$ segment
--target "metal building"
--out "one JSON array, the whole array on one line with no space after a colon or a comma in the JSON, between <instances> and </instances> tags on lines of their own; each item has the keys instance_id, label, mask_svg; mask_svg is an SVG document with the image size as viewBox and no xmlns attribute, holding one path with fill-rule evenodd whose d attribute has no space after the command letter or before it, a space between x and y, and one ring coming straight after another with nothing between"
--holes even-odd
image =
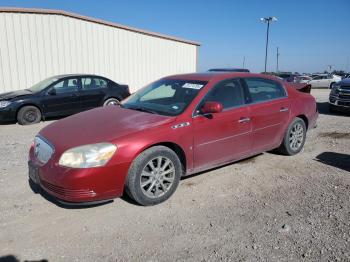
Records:
<instances>
[{"instance_id":1,"label":"metal building","mask_svg":"<svg viewBox=\"0 0 350 262\"><path fill-rule=\"evenodd\" d=\"M0 8L0 93L20 89L25 89L50 76L69 73L88 73L101 75L111 79L118 83L128 84L132 92L163 76L180 73L195 72L197 68L199 43L125 26L58 10L10 8Z\"/></svg>"}]
</instances>

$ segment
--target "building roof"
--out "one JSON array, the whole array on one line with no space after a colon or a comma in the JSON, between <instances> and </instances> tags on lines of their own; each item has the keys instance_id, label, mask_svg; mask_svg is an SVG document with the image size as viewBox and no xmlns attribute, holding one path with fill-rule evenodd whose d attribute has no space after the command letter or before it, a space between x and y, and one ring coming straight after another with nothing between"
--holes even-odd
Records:
<instances>
[{"instance_id":1,"label":"building roof","mask_svg":"<svg viewBox=\"0 0 350 262\"><path fill-rule=\"evenodd\" d=\"M197 42L193 41L162 34L127 26L116 23L106 21L73 13L61 10L43 9L27 8L5 7L0 7L0 13L27 13L36 14L59 15L69 17L86 21L100 24L117 28L122 29L129 31L146 35L160 38L174 41L193 45L200 46L201 44Z\"/></svg>"}]
</instances>

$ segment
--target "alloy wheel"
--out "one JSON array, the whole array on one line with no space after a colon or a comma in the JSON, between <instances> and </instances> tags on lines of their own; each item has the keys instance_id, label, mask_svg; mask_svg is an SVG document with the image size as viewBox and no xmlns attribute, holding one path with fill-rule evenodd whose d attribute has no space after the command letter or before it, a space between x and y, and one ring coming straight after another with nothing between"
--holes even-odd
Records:
<instances>
[{"instance_id":1,"label":"alloy wheel","mask_svg":"<svg viewBox=\"0 0 350 262\"><path fill-rule=\"evenodd\" d=\"M154 198L158 198L164 195L172 187L175 177L175 168L173 162L169 158L162 156L153 159L146 164L142 171L140 178L140 183L142 191L147 197Z\"/></svg>"},{"instance_id":2,"label":"alloy wheel","mask_svg":"<svg viewBox=\"0 0 350 262\"><path fill-rule=\"evenodd\" d=\"M295 151L299 150L303 143L304 137L304 130L303 126L299 123L295 123L295 124L292 128L290 133L289 142L290 148L294 151Z\"/></svg>"}]
</instances>

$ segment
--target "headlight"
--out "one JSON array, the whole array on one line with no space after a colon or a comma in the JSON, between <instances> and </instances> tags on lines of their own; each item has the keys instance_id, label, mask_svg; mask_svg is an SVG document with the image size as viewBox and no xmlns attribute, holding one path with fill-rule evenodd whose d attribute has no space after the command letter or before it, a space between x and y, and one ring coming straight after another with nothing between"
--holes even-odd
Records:
<instances>
[{"instance_id":1,"label":"headlight","mask_svg":"<svg viewBox=\"0 0 350 262\"><path fill-rule=\"evenodd\" d=\"M335 94L339 93L339 90L341 86L340 84L333 84L331 91L331 93Z\"/></svg>"},{"instance_id":2,"label":"headlight","mask_svg":"<svg viewBox=\"0 0 350 262\"><path fill-rule=\"evenodd\" d=\"M85 168L100 167L105 165L113 156L117 149L115 145L108 143L97 143L99 144L94 144L77 147L70 149L63 153L59 161L59 165L61 166L73 168Z\"/></svg>"},{"instance_id":3,"label":"headlight","mask_svg":"<svg viewBox=\"0 0 350 262\"><path fill-rule=\"evenodd\" d=\"M10 105L12 103L9 101L0 101L0 108L4 108Z\"/></svg>"}]
</instances>

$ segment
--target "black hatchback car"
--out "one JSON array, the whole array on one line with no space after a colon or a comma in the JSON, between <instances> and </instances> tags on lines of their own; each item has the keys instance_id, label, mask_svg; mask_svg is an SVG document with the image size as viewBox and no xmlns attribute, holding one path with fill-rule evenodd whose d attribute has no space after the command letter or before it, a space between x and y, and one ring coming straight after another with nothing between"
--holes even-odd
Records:
<instances>
[{"instance_id":1,"label":"black hatchback car","mask_svg":"<svg viewBox=\"0 0 350 262\"><path fill-rule=\"evenodd\" d=\"M93 75L60 75L48 78L27 89L8 93L0 94L0 123L17 122L22 125L33 124L50 117L55 117L66 116L101 106L116 105L122 100L130 95L128 85L120 85L104 77Z\"/></svg>"}]
</instances>

